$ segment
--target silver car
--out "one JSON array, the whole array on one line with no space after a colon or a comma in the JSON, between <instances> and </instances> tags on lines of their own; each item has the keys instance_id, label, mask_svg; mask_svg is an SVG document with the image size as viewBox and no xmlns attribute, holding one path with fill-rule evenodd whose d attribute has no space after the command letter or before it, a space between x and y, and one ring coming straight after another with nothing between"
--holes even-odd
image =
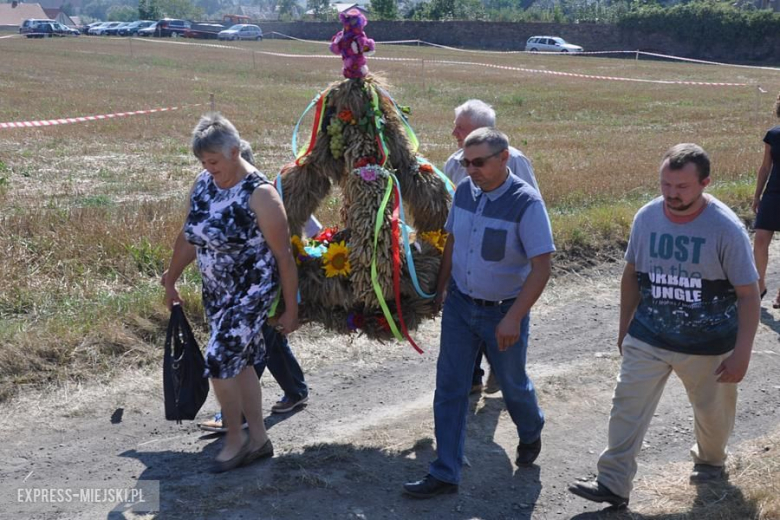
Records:
<instances>
[{"instance_id":1,"label":"silver car","mask_svg":"<svg viewBox=\"0 0 780 520\"><path fill-rule=\"evenodd\" d=\"M262 30L257 25L247 24L236 24L225 30L218 32L218 40L262 40L263 36Z\"/></svg>"},{"instance_id":2,"label":"silver car","mask_svg":"<svg viewBox=\"0 0 780 520\"><path fill-rule=\"evenodd\" d=\"M571 44L559 37L547 36L533 36L527 40L525 47L525 51L536 52L550 52L573 53L579 53L583 52L583 47Z\"/></svg>"}]
</instances>

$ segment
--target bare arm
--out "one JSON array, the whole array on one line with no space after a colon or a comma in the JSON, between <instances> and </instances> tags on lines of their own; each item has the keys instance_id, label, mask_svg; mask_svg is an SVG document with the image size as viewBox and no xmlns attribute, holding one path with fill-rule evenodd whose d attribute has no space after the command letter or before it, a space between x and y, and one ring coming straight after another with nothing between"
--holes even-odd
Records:
<instances>
[{"instance_id":1,"label":"bare arm","mask_svg":"<svg viewBox=\"0 0 780 520\"><path fill-rule=\"evenodd\" d=\"M756 282L748 285L735 286L737 297L738 327L736 344L733 353L720 364L715 373L718 377L717 381L724 383L739 383L744 378L749 365L753 344L759 321L760 309L760 301L758 284Z\"/></svg>"},{"instance_id":2,"label":"bare arm","mask_svg":"<svg viewBox=\"0 0 780 520\"><path fill-rule=\"evenodd\" d=\"M298 305L297 301L298 285L298 276L296 264L292 254L291 239L285 210L281 199L272 185L263 185L255 190L250 201L250 206L257 216L259 228L276 260L280 276L282 294L284 298L285 306L284 312L277 322L283 333L289 334L298 328Z\"/></svg>"},{"instance_id":3,"label":"bare arm","mask_svg":"<svg viewBox=\"0 0 780 520\"><path fill-rule=\"evenodd\" d=\"M770 173L772 166L771 148L769 144L765 144L765 151L762 163L758 171L755 194L752 207L754 212L757 212L761 197Z\"/></svg>"},{"instance_id":4,"label":"bare arm","mask_svg":"<svg viewBox=\"0 0 780 520\"><path fill-rule=\"evenodd\" d=\"M504 351L519 340L521 322L541 295L551 275L551 252L530 258L531 270L522 288L515 301L505 316L498 325L495 332L499 350Z\"/></svg>"},{"instance_id":5,"label":"bare arm","mask_svg":"<svg viewBox=\"0 0 780 520\"><path fill-rule=\"evenodd\" d=\"M175 239L171 261L168 269L165 270L161 278L161 283L165 289L165 302L167 307L171 309L174 303L182 303L179 293L176 289L175 285L184 270L196 257L196 250L194 246L185 240L183 228ZM189 207L194 185L188 196L187 201Z\"/></svg>"},{"instance_id":6,"label":"bare arm","mask_svg":"<svg viewBox=\"0 0 780 520\"><path fill-rule=\"evenodd\" d=\"M620 315L618 342L618 349L622 355L622 345L635 312L639 304L640 300L639 286L636 275L635 265L632 263L626 263L621 280Z\"/></svg>"},{"instance_id":7,"label":"bare arm","mask_svg":"<svg viewBox=\"0 0 780 520\"><path fill-rule=\"evenodd\" d=\"M451 276L452 264L452 257L454 246L454 236L450 233L447 238L444 249L437 278L436 295L434 299L434 304L436 311L440 310L446 295L447 286Z\"/></svg>"}]
</instances>

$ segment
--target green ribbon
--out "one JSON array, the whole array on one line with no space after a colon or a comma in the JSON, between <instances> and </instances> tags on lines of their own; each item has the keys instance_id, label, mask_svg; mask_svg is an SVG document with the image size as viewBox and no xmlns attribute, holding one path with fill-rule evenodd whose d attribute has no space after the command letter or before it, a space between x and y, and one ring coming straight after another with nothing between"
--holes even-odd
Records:
<instances>
[{"instance_id":1,"label":"green ribbon","mask_svg":"<svg viewBox=\"0 0 780 520\"><path fill-rule=\"evenodd\" d=\"M381 166L385 165L387 161L389 153L384 137L384 134L381 119L377 114L379 111L379 98L376 90L372 85L370 89L372 100L373 117L382 149L383 160L382 161Z\"/></svg>"},{"instance_id":2,"label":"green ribbon","mask_svg":"<svg viewBox=\"0 0 780 520\"><path fill-rule=\"evenodd\" d=\"M374 236L373 253L371 267L371 281L380 306L391 330L396 339L403 341L403 337L399 331L384 298L382 289L378 282L377 265L376 266L377 257L378 239L384 220L384 215L391 195L393 190L393 180L388 175L387 180L387 188L377 214L374 232Z\"/></svg>"}]
</instances>

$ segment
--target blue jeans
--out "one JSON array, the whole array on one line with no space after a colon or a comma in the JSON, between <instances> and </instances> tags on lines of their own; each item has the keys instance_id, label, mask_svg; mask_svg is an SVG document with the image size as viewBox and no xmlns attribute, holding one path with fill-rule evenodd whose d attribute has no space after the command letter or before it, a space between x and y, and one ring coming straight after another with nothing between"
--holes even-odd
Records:
<instances>
[{"instance_id":1,"label":"blue jeans","mask_svg":"<svg viewBox=\"0 0 780 520\"><path fill-rule=\"evenodd\" d=\"M271 326L266 323L262 328L266 349L266 355L262 361L254 365L258 378L262 377L266 365L286 396L290 399L298 400L308 395L308 388L305 382L302 370L290 348L286 337L278 332Z\"/></svg>"},{"instance_id":2,"label":"blue jeans","mask_svg":"<svg viewBox=\"0 0 780 520\"><path fill-rule=\"evenodd\" d=\"M544 425L544 415L538 405L533 384L527 375L525 369L530 320L527 314L520 323L520 340L504 351L499 351L494 331L511 306L511 301L495 307L485 307L475 304L451 285L444 305L434 401L435 432L437 444L437 459L430 465L429 474L442 481L455 484L460 482L471 383L476 357L483 342L494 373L500 386L507 409L517 428L519 439L524 443L532 443L539 439Z\"/></svg>"}]
</instances>

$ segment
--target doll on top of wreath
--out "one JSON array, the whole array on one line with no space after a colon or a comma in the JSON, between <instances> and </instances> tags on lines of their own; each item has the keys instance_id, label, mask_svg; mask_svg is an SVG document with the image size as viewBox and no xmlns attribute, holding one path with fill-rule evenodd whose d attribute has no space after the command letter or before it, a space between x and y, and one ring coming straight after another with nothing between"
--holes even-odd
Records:
<instances>
[{"instance_id":1,"label":"doll on top of wreath","mask_svg":"<svg viewBox=\"0 0 780 520\"><path fill-rule=\"evenodd\" d=\"M351 79L364 78L368 73L366 55L372 55L375 48L375 42L365 34L364 29L368 22L364 14L355 7L339 14L339 18L343 26L343 30L339 31L333 38L329 48L335 54L341 54L343 61L343 67L342 72L345 78Z\"/></svg>"}]
</instances>

